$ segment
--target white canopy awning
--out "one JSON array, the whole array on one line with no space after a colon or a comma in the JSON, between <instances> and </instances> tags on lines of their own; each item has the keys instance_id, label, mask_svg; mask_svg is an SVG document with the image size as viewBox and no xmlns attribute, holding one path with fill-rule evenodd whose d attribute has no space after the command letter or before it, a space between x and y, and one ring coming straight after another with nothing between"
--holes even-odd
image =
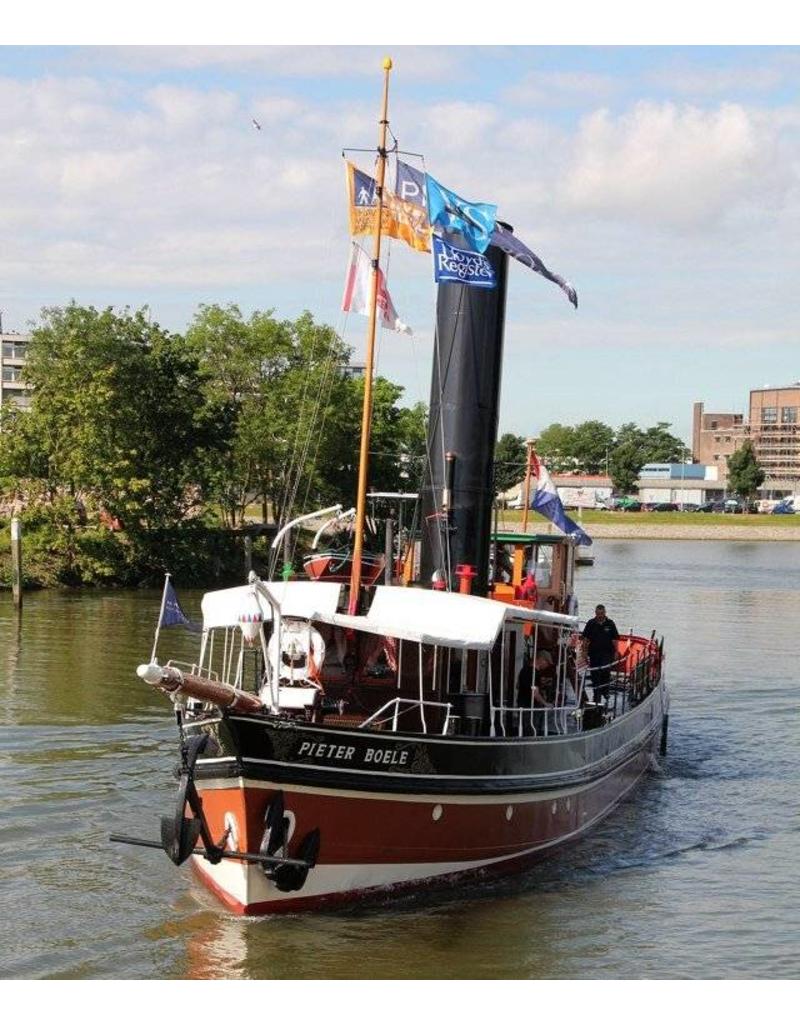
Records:
<instances>
[{"instance_id":1,"label":"white canopy awning","mask_svg":"<svg viewBox=\"0 0 800 1024\"><path fill-rule=\"evenodd\" d=\"M323 582L304 580L263 582L259 585L265 587L280 607L282 615L286 616L327 621L333 616L339 603L342 587L339 583ZM264 595L257 593L255 585L247 585L209 592L202 597L203 629L237 626L242 621L258 619L269 622L272 617L272 607Z\"/></svg>"},{"instance_id":2,"label":"white canopy awning","mask_svg":"<svg viewBox=\"0 0 800 1024\"><path fill-rule=\"evenodd\" d=\"M294 580L286 582L262 582L279 606L284 616L308 619L378 635L460 649L491 649L504 622L536 622L561 626L578 627L578 617L525 608L478 596L406 587L377 587L367 615L355 616L337 613L343 585L329 582ZM264 595L258 593L254 584L205 593L201 603L204 629L237 626L241 621L272 620L272 607Z\"/></svg>"},{"instance_id":3,"label":"white canopy awning","mask_svg":"<svg viewBox=\"0 0 800 1024\"><path fill-rule=\"evenodd\" d=\"M513 605L506 605L506 621L513 622L537 622L544 625L552 625L565 627L578 628L579 620L577 616L551 612L546 610L534 609Z\"/></svg>"},{"instance_id":4,"label":"white canopy awning","mask_svg":"<svg viewBox=\"0 0 800 1024\"><path fill-rule=\"evenodd\" d=\"M494 644L505 615L506 606L499 602L476 596L412 588L377 586L369 612L363 616L337 614L320 620L343 627L394 638L461 649L490 649Z\"/></svg>"}]
</instances>

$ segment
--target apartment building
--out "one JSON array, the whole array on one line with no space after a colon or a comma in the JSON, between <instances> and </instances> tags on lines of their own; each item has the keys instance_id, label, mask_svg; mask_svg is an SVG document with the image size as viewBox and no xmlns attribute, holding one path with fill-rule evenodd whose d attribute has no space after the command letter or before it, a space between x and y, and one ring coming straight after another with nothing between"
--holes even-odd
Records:
<instances>
[{"instance_id":1,"label":"apartment building","mask_svg":"<svg viewBox=\"0 0 800 1024\"><path fill-rule=\"evenodd\" d=\"M30 335L13 332L0 332L0 407L10 404L26 409L30 404L30 395L28 387L22 379L22 371L27 357L27 346L30 340Z\"/></svg>"}]
</instances>

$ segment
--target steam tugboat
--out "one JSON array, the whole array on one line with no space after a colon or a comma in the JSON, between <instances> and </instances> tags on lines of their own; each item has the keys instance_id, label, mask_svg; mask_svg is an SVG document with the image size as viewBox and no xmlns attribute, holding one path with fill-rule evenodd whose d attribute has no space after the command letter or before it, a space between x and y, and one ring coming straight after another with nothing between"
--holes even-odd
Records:
<instances>
[{"instance_id":1,"label":"steam tugboat","mask_svg":"<svg viewBox=\"0 0 800 1024\"><path fill-rule=\"evenodd\" d=\"M372 288L358 495L348 576L310 569L311 579L260 580L252 572L246 585L208 593L202 600L203 630L196 664L151 661L138 667L140 678L173 698L180 736L180 779L175 813L162 819L160 841L113 836L118 841L162 848L177 865L191 860L204 883L231 909L244 915L291 911L347 902L404 887L422 887L485 874L518 871L586 832L613 809L645 773L666 733L668 701L663 672L663 640L631 634L618 640L608 697L596 700L583 650L574 587L576 536L532 533L492 534L493 462L501 374L508 249L492 243L483 253L497 279L494 289L451 283L439 284L425 484L420 493L422 537L416 566L413 543L402 558L383 559L384 582L367 566L363 548L377 285ZM373 276L380 259L389 77L386 61L378 154Z\"/></svg>"}]
</instances>

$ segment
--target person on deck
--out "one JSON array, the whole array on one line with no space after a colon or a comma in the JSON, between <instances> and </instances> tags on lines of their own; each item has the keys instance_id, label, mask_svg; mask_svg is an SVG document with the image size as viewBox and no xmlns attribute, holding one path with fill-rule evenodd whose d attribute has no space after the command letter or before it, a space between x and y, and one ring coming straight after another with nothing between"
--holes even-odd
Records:
<instances>
[{"instance_id":1,"label":"person on deck","mask_svg":"<svg viewBox=\"0 0 800 1024\"><path fill-rule=\"evenodd\" d=\"M601 604L596 607L595 617L587 622L583 632L583 636L587 649L594 699L596 703L602 698L607 699L610 687L611 665L616 659L616 641L619 635L615 622L607 617L605 606Z\"/></svg>"},{"instance_id":2,"label":"person on deck","mask_svg":"<svg viewBox=\"0 0 800 1024\"><path fill-rule=\"evenodd\" d=\"M552 691L554 687L552 654L546 650L542 650L537 653L535 664L536 683L534 685L534 664L531 655L526 655L517 679L517 707L524 709L528 708L552 708ZM530 716L523 716L523 735L531 735ZM538 714L536 726L537 731L541 724L542 715Z\"/></svg>"}]
</instances>

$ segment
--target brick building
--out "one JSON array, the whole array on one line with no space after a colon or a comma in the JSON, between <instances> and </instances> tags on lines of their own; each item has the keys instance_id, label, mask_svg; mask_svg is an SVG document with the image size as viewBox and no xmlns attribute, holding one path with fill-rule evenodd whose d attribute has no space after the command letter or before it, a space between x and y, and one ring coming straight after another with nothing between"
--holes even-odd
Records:
<instances>
[{"instance_id":1,"label":"brick building","mask_svg":"<svg viewBox=\"0 0 800 1024\"><path fill-rule=\"evenodd\" d=\"M755 389L750 392L749 436L752 441L757 458L766 474L765 488L794 494L800 492L800 382L785 387Z\"/></svg>"},{"instance_id":2,"label":"brick building","mask_svg":"<svg viewBox=\"0 0 800 1024\"><path fill-rule=\"evenodd\" d=\"M695 462L719 466L719 480L723 485L727 483L727 460L746 440L750 440L757 458L766 475L761 494L772 498L800 492L800 381L786 386L752 389L749 396L748 417L732 412L706 413L702 402L695 403L693 409L692 453Z\"/></svg>"},{"instance_id":3,"label":"brick building","mask_svg":"<svg viewBox=\"0 0 800 1024\"><path fill-rule=\"evenodd\" d=\"M704 402L695 402L693 409L692 451L693 461L705 465L718 467L718 482L724 486L727 481L727 460L743 442L744 414L727 412L704 412Z\"/></svg>"}]
</instances>

